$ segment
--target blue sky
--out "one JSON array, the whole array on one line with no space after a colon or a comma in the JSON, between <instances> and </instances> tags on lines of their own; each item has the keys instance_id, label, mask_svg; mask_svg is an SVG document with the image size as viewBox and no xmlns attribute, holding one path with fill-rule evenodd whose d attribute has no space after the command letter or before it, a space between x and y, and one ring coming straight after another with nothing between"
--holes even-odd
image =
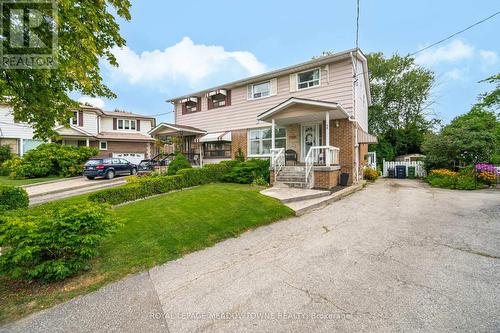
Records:
<instances>
[{"instance_id":1,"label":"blue sky","mask_svg":"<svg viewBox=\"0 0 500 333\"><path fill-rule=\"evenodd\" d=\"M355 46L355 0L330 1L262 0L246 1L234 0L190 1L132 0L131 22L120 21L122 35L127 41L127 48L114 51L120 64L118 69L105 64L101 65L104 82L119 96L113 100L89 100L109 111L116 108L151 115L169 112L173 107L164 101L172 97L307 60L325 50L341 51ZM379 51L387 55L394 53L406 54L413 52L500 10L500 4L497 0L453 1L377 1L361 0L360 21L360 47L365 53ZM467 112L479 93L486 91L491 87L478 81L500 71L500 14L494 18L446 42L418 55L417 62L435 71L437 81L432 93L437 102L433 106L433 112L446 123L455 116ZM162 121L173 121L172 113L157 118Z\"/></svg>"}]
</instances>

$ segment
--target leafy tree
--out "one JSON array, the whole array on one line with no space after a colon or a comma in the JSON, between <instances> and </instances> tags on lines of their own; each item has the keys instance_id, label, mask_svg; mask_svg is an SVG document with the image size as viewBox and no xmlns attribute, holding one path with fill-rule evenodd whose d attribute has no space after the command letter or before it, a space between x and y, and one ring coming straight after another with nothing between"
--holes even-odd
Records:
<instances>
[{"instance_id":1,"label":"leafy tree","mask_svg":"<svg viewBox=\"0 0 500 333\"><path fill-rule=\"evenodd\" d=\"M414 59L407 56L393 55L389 58L385 58L383 54L379 52L367 55L370 78L370 84L372 99L372 104L369 108L369 130L378 136L379 144L370 146L370 150L375 150L380 163L382 159L391 160L398 155L421 152L420 148L424 138L425 133L432 129L438 122L429 111L429 107L434 103L430 99L430 92L434 82L434 75L432 71L415 64Z\"/></svg>"},{"instance_id":2,"label":"leafy tree","mask_svg":"<svg viewBox=\"0 0 500 333\"><path fill-rule=\"evenodd\" d=\"M449 125L442 128L439 134L428 134L423 145L423 149L426 155L426 167L429 169L445 167L446 168L455 168L461 166L465 166L481 162L490 162L500 146L500 123L498 118L494 112L482 109L475 106L467 114L456 117Z\"/></svg>"},{"instance_id":3,"label":"leafy tree","mask_svg":"<svg viewBox=\"0 0 500 333\"><path fill-rule=\"evenodd\" d=\"M56 31L58 38L58 47L57 51L58 65L53 69L0 69L0 102L8 102L13 107L16 120L30 123L34 126L36 135L41 138L46 138L54 134L52 128L56 122L65 122L70 115L69 109L78 105L68 95L71 91L94 97L99 96L111 98L116 96L111 90L103 84L99 69L99 61L104 58L111 64L117 66L116 60L110 50L114 47L120 47L125 45L125 41L120 35L116 16L130 21L130 0L124 0L80 1L76 0L58 0L58 20L55 25L48 25L49 29L45 33L50 34Z\"/></svg>"}]
</instances>

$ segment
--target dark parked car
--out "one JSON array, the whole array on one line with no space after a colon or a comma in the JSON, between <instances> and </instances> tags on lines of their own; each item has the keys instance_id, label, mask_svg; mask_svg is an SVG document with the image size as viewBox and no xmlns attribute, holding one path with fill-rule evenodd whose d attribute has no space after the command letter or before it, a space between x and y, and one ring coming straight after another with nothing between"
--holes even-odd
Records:
<instances>
[{"instance_id":1,"label":"dark parked car","mask_svg":"<svg viewBox=\"0 0 500 333\"><path fill-rule=\"evenodd\" d=\"M97 177L104 177L108 179L112 179L117 175L133 175L137 173L137 166L124 159L120 158L104 158L100 159L96 158L97 159L91 159L86 162L84 166L84 171L83 175L89 179L93 179Z\"/></svg>"},{"instance_id":2,"label":"dark parked car","mask_svg":"<svg viewBox=\"0 0 500 333\"><path fill-rule=\"evenodd\" d=\"M137 168L138 172L147 172L154 171L155 166L158 164L158 163L159 162L148 159L147 160L143 160L138 164Z\"/></svg>"}]
</instances>

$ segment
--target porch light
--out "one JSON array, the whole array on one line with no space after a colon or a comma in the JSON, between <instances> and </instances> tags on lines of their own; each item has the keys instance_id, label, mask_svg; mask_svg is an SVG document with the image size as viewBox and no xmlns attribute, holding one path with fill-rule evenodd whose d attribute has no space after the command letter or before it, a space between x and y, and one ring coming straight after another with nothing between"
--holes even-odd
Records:
<instances>
[{"instance_id":1,"label":"porch light","mask_svg":"<svg viewBox=\"0 0 500 333\"><path fill-rule=\"evenodd\" d=\"M335 122L335 126L338 127L339 127L339 122L337 119Z\"/></svg>"}]
</instances>

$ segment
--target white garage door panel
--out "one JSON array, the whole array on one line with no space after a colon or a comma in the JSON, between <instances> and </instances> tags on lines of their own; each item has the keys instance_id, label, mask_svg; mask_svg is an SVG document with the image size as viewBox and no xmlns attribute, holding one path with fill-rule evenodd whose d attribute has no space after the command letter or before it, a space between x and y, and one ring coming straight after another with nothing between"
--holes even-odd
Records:
<instances>
[{"instance_id":1,"label":"white garage door panel","mask_svg":"<svg viewBox=\"0 0 500 333\"><path fill-rule=\"evenodd\" d=\"M122 158L129 161L129 162L134 164L138 164L142 161L141 160L145 159L145 154L143 153L113 153L113 157Z\"/></svg>"}]
</instances>

